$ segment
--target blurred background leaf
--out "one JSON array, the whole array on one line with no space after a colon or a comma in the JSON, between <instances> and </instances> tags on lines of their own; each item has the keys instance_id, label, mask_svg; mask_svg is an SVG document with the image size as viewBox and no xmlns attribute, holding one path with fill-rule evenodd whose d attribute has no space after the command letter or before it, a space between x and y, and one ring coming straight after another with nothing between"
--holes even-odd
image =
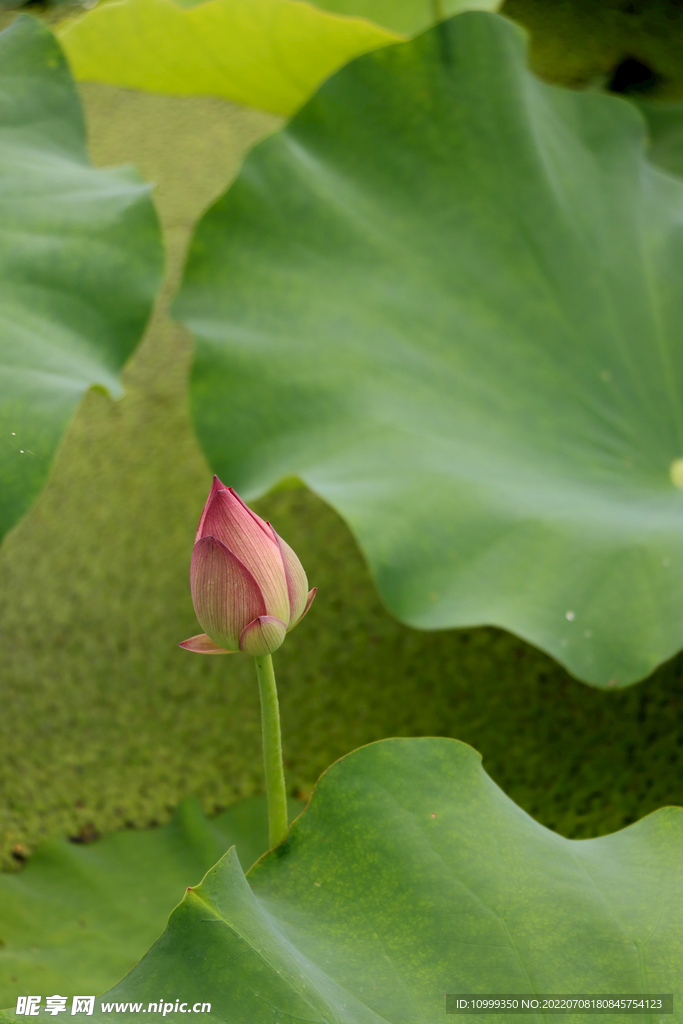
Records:
<instances>
[{"instance_id":1,"label":"blurred background leaf","mask_svg":"<svg viewBox=\"0 0 683 1024\"><path fill-rule=\"evenodd\" d=\"M566 86L582 88L596 85L658 101L683 99L683 6L675 0L533 0L506 0L501 11L529 30L531 41L529 56L531 69L543 78Z\"/></svg>"},{"instance_id":2,"label":"blurred background leaf","mask_svg":"<svg viewBox=\"0 0 683 1024\"><path fill-rule=\"evenodd\" d=\"M449 17L467 10L497 10L503 0L316 0L315 6L342 15L366 18L393 31L406 35L413 35L423 31L436 21Z\"/></svg>"},{"instance_id":3,"label":"blurred background leaf","mask_svg":"<svg viewBox=\"0 0 683 1024\"><path fill-rule=\"evenodd\" d=\"M0 210L0 337L0 539L19 519L43 487L60 440L83 395L95 384L118 397L121 393L120 371L141 337L161 278L162 260L159 228L147 187L133 169L95 170L88 161L80 103L63 56L51 33L37 20L23 16L0 35L0 177L3 183Z\"/></svg>"},{"instance_id":4,"label":"blurred background leaf","mask_svg":"<svg viewBox=\"0 0 683 1024\"><path fill-rule=\"evenodd\" d=\"M235 185L199 222L175 311L198 339L191 389L197 432L214 470L248 499L268 491L280 478L294 474L337 509L357 537L385 602L399 619L423 630L488 623L502 626L552 654L578 678L602 687L627 685L645 676L683 645L683 494L669 473L675 460L683 458L683 323L679 299L683 254L680 220L683 185L654 171L644 157L645 124L629 104L615 97L550 88L527 72L520 30L496 14L465 13L415 39L359 58L328 81L287 127L253 151Z\"/></svg>"},{"instance_id":5,"label":"blurred background leaf","mask_svg":"<svg viewBox=\"0 0 683 1024\"><path fill-rule=\"evenodd\" d=\"M213 0L185 9L170 0L124 0L120 3L102 4L60 29L60 39L77 79L177 95L213 95L280 114L290 114L307 99L321 81L352 57L395 40L397 35L361 19L340 18L297 0Z\"/></svg>"},{"instance_id":6,"label":"blurred background leaf","mask_svg":"<svg viewBox=\"0 0 683 1024\"><path fill-rule=\"evenodd\" d=\"M652 142L650 150L650 158L662 168L683 178L683 104L658 104L638 101L637 105L647 120Z\"/></svg>"},{"instance_id":7,"label":"blurred background leaf","mask_svg":"<svg viewBox=\"0 0 683 1024\"><path fill-rule=\"evenodd\" d=\"M0 874L0 935L2 939L0 962L0 1007L14 1005L18 996L38 992L101 993L127 974L164 930L173 907L181 900L189 884L197 884L222 855L235 843L245 870L269 848L266 797L256 797L240 802L208 822L195 800L184 800L169 824L154 830L117 832L91 845L56 839L44 843L21 874ZM290 802L290 820L304 808L301 802Z\"/></svg>"},{"instance_id":8,"label":"blurred background leaf","mask_svg":"<svg viewBox=\"0 0 683 1024\"><path fill-rule=\"evenodd\" d=\"M397 40L397 33L413 34L429 26L436 18L468 9L497 9L501 0L344 0L313 4L291 0L210 0L206 2L163 0L124 0L115 4L101 4L60 27L60 36L77 79L177 95L214 95L280 114L292 114L327 76L356 55Z\"/></svg>"}]
</instances>

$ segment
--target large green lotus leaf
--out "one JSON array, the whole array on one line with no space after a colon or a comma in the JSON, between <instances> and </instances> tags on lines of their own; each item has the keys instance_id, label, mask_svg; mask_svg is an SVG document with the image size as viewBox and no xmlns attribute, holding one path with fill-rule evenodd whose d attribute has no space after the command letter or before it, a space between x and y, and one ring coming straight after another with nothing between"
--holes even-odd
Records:
<instances>
[{"instance_id":1,"label":"large green lotus leaf","mask_svg":"<svg viewBox=\"0 0 683 1024\"><path fill-rule=\"evenodd\" d=\"M191 398L197 430L214 470L250 498L287 476L298 476L339 511L356 534L387 606L404 622L428 630L486 623L505 627L551 653L580 678L600 686L622 686L644 676L683 645L683 495L669 469L683 454L683 185L649 165L644 152L645 126L639 113L622 98L561 90L538 81L526 68L522 31L499 15L474 12L460 15L413 40L361 57L330 79L287 127L255 148L232 188L198 224L176 312L198 339Z\"/></svg>"},{"instance_id":2,"label":"large green lotus leaf","mask_svg":"<svg viewBox=\"0 0 683 1024\"><path fill-rule=\"evenodd\" d=\"M22 16L0 35L0 296L0 537L20 518L43 485L61 436L86 389L99 384L115 396L121 393L119 372L141 337L161 275L162 257L159 228L147 187L133 169L94 170L87 159L82 110L64 58L51 33L35 19Z\"/></svg>"},{"instance_id":3,"label":"large green lotus leaf","mask_svg":"<svg viewBox=\"0 0 683 1024\"><path fill-rule=\"evenodd\" d=\"M243 801L208 821L195 801L185 800L169 825L146 831L121 831L89 845L77 845L64 840L50 840L41 845L20 874L0 874L0 1007L16 1003L16 996L43 992L98 993L113 985L129 971L164 930L169 915L189 885L198 882L229 846L236 844L242 862L248 866L268 848L267 811L264 797ZM303 805L293 801L290 808L293 816Z\"/></svg>"},{"instance_id":4,"label":"large green lotus leaf","mask_svg":"<svg viewBox=\"0 0 683 1024\"><path fill-rule=\"evenodd\" d=\"M170 0L124 0L120 3L102 4L62 28L59 35L76 78L149 91L179 95L214 95L285 115L297 109L326 77L354 56L397 39L397 35L361 19L339 17L295 0L214 0L186 9Z\"/></svg>"},{"instance_id":5,"label":"large green lotus leaf","mask_svg":"<svg viewBox=\"0 0 683 1024\"><path fill-rule=\"evenodd\" d=\"M503 0L316 0L316 6L344 15L357 17L361 16L392 30L405 35L413 35L425 29L437 20L468 10L498 10Z\"/></svg>"},{"instance_id":6,"label":"large green lotus leaf","mask_svg":"<svg viewBox=\"0 0 683 1024\"><path fill-rule=\"evenodd\" d=\"M245 879L233 849L177 907L164 934L134 971L98 1003L142 1003L139 1011L109 1012L109 1019L144 1022L149 1002L211 1002L211 1018L229 1024L397 1024L442 1022L445 1017L445 993L675 993L675 1015L661 1020L681 1020L677 1002L683 989L683 814L679 808L662 809L620 833L587 841L568 840L542 827L509 800L485 773L475 750L452 739L382 740L345 757L322 776L308 809L292 826L289 840L259 862ZM518 1020L504 1014L495 1021Z\"/></svg>"}]
</instances>

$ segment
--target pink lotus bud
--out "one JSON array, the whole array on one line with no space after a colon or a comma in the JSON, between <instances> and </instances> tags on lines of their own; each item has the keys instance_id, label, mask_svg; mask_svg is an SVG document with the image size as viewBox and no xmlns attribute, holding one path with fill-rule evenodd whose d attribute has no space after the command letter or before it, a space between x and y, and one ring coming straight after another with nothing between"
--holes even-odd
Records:
<instances>
[{"instance_id":1,"label":"pink lotus bud","mask_svg":"<svg viewBox=\"0 0 683 1024\"><path fill-rule=\"evenodd\" d=\"M270 525L251 511L231 488L226 488L215 475L210 493L200 519L193 550L190 576L192 597L197 618L206 632L181 643L181 647L197 653L212 654L235 653L238 649L257 656L271 653L281 645L287 632L295 626L307 612L315 596L316 588L308 592L307 577L296 554L276 533Z\"/></svg>"}]
</instances>

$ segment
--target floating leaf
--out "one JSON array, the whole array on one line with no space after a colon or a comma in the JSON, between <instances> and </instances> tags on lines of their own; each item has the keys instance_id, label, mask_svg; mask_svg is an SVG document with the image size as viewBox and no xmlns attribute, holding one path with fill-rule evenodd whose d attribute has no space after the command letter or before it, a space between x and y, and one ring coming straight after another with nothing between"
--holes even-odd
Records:
<instances>
[{"instance_id":1,"label":"floating leaf","mask_svg":"<svg viewBox=\"0 0 683 1024\"><path fill-rule=\"evenodd\" d=\"M683 813L677 808L663 809L621 832L594 840L568 840L540 825L513 804L485 773L476 751L456 740L430 738L380 741L344 757L324 774L305 813L293 824L288 841L256 864L246 880L232 849L174 911L166 931L128 978L97 1002L112 1020L144 1022L151 1002L211 1003L211 1019L233 1024L306 1021L310 1024L403 1024L412 1020L435 1024L445 1018L445 993L675 993L676 1000L683 984ZM514 1018L504 1014L495 1018L503 1024Z\"/></svg>"},{"instance_id":2,"label":"floating leaf","mask_svg":"<svg viewBox=\"0 0 683 1024\"><path fill-rule=\"evenodd\" d=\"M82 395L95 384L118 396L121 392L119 372L142 335L161 276L162 257L159 229L147 187L133 169L96 170L88 163L80 104L63 55L49 31L36 20L22 15L0 37L0 276L0 537L17 522L41 489L60 440Z\"/></svg>"},{"instance_id":3,"label":"floating leaf","mask_svg":"<svg viewBox=\"0 0 683 1024\"><path fill-rule=\"evenodd\" d=\"M171 0L125 0L121 3L101 4L61 30L60 38L77 79L175 95L214 95L281 114L292 114L327 76L355 55L396 40L397 35L361 19L340 18L296 0L213 0L184 10Z\"/></svg>"},{"instance_id":4,"label":"floating leaf","mask_svg":"<svg viewBox=\"0 0 683 1024\"><path fill-rule=\"evenodd\" d=\"M196 428L214 470L250 499L286 476L298 476L339 511L356 534L387 606L402 620L418 628L435 629L486 623L504 627L554 655L579 678L600 686L622 686L644 676L683 645L683 312L683 185L652 167L645 158L643 119L627 101L606 95L565 91L540 82L526 69L522 32L501 16L474 12L458 16L417 38L361 57L332 78L288 126L253 150L234 186L205 216L196 232L176 312L198 340L192 388Z\"/></svg>"},{"instance_id":5,"label":"floating leaf","mask_svg":"<svg viewBox=\"0 0 683 1024\"><path fill-rule=\"evenodd\" d=\"M236 843L242 862L248 866L268 848L267 809L264 797L242 801L209 821L194 800L184 800L172 822L158 829L117 832L89 845L77 845L64 840L51 840L42 844L21 873L0 875L0 1006L15 1004L18 996L37 993L96 994L119 981L135 964L165 928L170 913L190 884L197 883L228 847ZM303 806L292 801L292 817Z\"/></svg>"}]
</instances>

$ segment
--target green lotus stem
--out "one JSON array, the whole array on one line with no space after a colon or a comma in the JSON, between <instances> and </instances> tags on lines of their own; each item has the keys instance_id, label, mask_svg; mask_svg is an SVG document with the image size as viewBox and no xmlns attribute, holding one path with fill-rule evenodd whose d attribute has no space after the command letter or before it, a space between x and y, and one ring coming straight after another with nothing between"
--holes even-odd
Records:
<instances>
[{"instance_id":1,"label":"green lotus stem","mask_svg":"<svg viewBox=\"0 0 683 1024\"><path fill-rule=\"evenodd\" d=\"M260 693L262 720L263 755L268 806L269 832L269 843L272 848L285 840L288 830L288 818L282 754L279 708L276 684L271 654L255 656L255 661Z\"/></svg>"},{"instance_id":2,"label":"green lotus stem","mask_svg":"<svg viewBox=\"0 0 683 1024\"><path fill-rule=\"evenodd\" d=\"M432 19L435 23L445 19L445 15L443 7L442 0L431 0Z\"/></svg>"}]
</instances>

